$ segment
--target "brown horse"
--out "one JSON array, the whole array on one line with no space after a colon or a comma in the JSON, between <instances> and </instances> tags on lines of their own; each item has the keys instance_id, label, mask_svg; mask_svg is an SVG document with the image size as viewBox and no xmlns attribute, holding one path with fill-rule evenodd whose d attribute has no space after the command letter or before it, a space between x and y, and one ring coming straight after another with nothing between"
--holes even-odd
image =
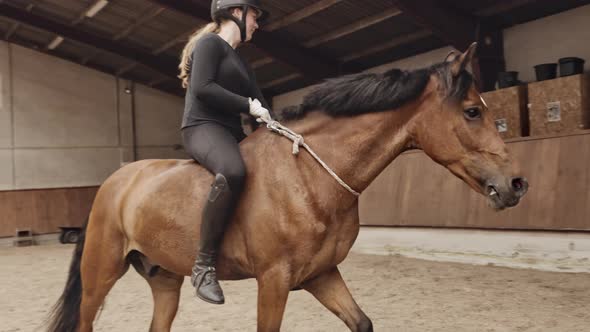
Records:
<instances>
[{"instance_id":1,"label":"brown horse","mask_svg":"<svg viewBox=\"0 0 590 332\"><path fill-rule=\"evenodd\" d=\"M403 151L417 147L488 198L494 208L501 209L516 205L527 190L526 180L519 175L484 103L476 89L473 78L465 69L471 62L475 46L466 52L453 55L444 62L428 68L408 72L395 70L382 74L357 74L329 80L306 97L302 105L287 112L283 124L304 136L306 142L353 190L362 191ZM306 289L353 331L372 331L372 323L355 302L336 267L345 259L359 232L358 197L345 189L306 152L292 156L290 141L265 129L259 129L240 144L248 171L244 194L225 235L217 268L219 278L225 280L256 278L258 285L258 331L279 331L289 291L298 288ZM191 160L142 160L123 167L106 180L97 193L83 239L77 244L66 287L54 313L50 331L90 331L96 315L110 289L132 264L151 286L155 305L150 331L169 331L177 310L181 285L185 276L189 275L197 251L199 235L199 217L213 176Z\"/></svg>"}]
</instances>

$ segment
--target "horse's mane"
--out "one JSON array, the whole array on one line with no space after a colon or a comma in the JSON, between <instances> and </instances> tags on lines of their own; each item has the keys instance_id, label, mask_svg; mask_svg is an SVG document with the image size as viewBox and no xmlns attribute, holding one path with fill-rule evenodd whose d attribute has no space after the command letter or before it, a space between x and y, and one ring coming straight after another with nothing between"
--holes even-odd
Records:
<instances>
[{"instance_id":1,"label":"horse's mane","mask_svg":"<svg viewBox=\"0 0 590 332\"><path fill-rule=\"evenodd\" d=\"M427 84L432 74L436 75L441 83L441 89L447 97L457 97L464 98L473 81L472 75L464 70L455 78L452 73L450 63L446 62L433 65L429 67L410 71L405 71L397 69L393 69L384 73L364 73L347 75L326 80L312 91L306 95L300 105L288 107L282 110L279 115L280 120L290 120L302 118L311 111L321 111L333 116L351 116L366 113L383 111L395 109L420 96Z\"/></svg>"}]
</instances>

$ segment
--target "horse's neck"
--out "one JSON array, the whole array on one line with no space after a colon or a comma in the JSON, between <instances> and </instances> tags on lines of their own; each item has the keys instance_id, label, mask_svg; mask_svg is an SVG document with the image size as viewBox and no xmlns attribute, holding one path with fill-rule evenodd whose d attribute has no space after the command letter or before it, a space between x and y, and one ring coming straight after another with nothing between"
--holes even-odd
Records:
<instances>
[{"instance_id":1,"label":"horse's neck","mask_svg":"<svg viewBox=\"0 0 590 332\"><path fill-rule=\"evenodd\" d=\"M332 170L345 182L357 191L363 191L407 146L410 140L410 131L411 121L415 112L415 106L409 105L393 111L369 113L350 117L332 117L320 112L313 112L309 114L302 120L288 124L294 131L302 135L305 141ZM326 171L326 176L330 177Z\"/></svg>"}]
</instances>

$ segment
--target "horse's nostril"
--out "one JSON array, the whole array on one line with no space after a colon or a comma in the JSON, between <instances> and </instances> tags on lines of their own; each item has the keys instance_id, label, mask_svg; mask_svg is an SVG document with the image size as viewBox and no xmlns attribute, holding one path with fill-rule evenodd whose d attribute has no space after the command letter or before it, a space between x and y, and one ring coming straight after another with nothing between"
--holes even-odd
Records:
<instances>
[{"instance_id":1,"label":"horse's nostril","mask_svg":"<svg viewBox=\"0 0 590 332\"><path fill-rule=\"evenodd\" d=\"M513 190L516 192L521 192L526 190L528 185L527 180L523 178L519 177L515 178L513 178L511 183L512 185Z\"/></svg>"}]
</instances>

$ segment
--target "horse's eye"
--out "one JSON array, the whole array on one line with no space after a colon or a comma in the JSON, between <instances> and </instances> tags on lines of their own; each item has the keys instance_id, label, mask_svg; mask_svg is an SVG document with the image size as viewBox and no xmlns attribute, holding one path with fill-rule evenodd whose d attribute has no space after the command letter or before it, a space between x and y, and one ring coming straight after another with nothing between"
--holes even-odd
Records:
<instances>
[{"instance_id":1,"label":"horse's eye","mask_svg":"<svg viewBox=\"0 0 590 332\"><path fill-rule=\"evenodd\" d=\"M475 120L481 118L481 109L478 107L471 107L464 110L464 116L469 120Z\"/></svg>"}]
</instances>

